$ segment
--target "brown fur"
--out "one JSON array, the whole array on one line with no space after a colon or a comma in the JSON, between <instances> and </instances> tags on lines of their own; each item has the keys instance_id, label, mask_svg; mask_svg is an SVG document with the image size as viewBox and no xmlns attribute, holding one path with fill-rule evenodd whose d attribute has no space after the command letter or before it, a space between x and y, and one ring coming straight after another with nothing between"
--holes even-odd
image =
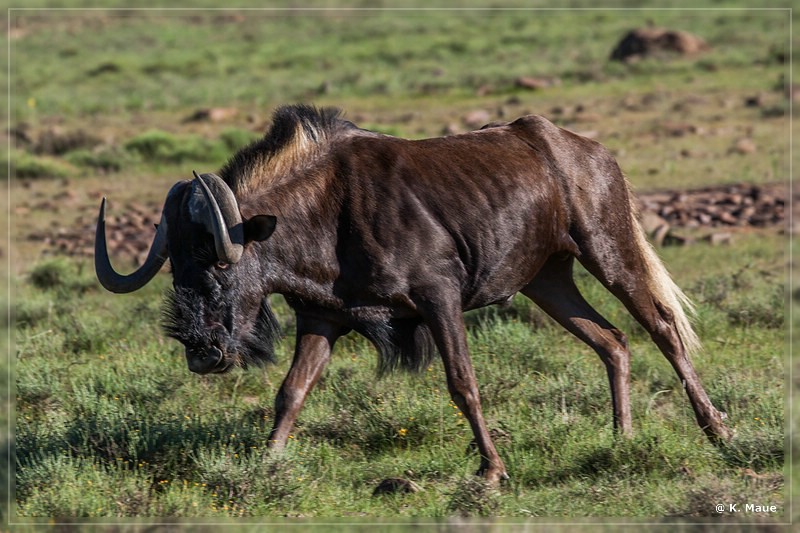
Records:
<instances>
[{"instance_id":1,"label":"brown fur","mask_svg":"<svg viewBox=\"0 0 800 533\"><path fill-rule=\"evenodd\" d=\"M294 360L276 398L276 418L270 439L275 447L283 446L306 397L323 372L337 338L354 329L371 340L379 350L381 369L425 367L436 350L441 357L452 398L470 423L482 458L479 472L494 484L507 475L483 418L477 382L468 349L462 311L506 301L518 291L529 297L558 322L596 351L605 365L611 389L614 427L625 435L632 431L630 405L630 353L625 336L584 301L573 280L572 269L576 259L628 308L672 364L688 395L700 426L713 440L730 436L720 412L712 405L687 357L697 342L684 309L689 304L641 233L627 183L613 156L598 143L559 128L542 117L530 116L458 136L412 141L364 131L341 119L337 111L297 106L279 109L267 136L236 154L220 172L234 194L244 221L244 253L238 263L219 270L210 236L186 222L186 199L176 192L164 210L169 228L169 254L180 305L170 326L187 348L187 359L194 372L226 371L240 346L257 355L252 340L270 336L261 300L270 293L282 293L298 317ZM190 324L187 335L180 322Z\"/></svg>"}]
</instances>

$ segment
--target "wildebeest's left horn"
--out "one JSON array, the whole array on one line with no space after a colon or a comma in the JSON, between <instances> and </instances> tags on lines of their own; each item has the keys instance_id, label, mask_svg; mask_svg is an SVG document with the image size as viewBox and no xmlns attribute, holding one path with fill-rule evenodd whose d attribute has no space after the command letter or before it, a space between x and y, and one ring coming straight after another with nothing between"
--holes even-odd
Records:
<instances>
[{"instance_id":1,"label":"wildebeest's left horn","mask_svg":"<svg viewBox=\"0 0 800 533\"><path fill-rule=\"evenodd\" d=\"M137 270L131 274L125 275L118 274L111 265L108 253L105 231L105 220L106 198L102 199L101 205L96 228L95 245L95 270L99 281L107 290L117 293L126 293L135 291L147 284L159 270L168 257L167 246L167 227L166 220L163 214L154 239L144 264Z\"/></svg>"},{"instance_id":2,"label":"wildebeest's left horn","mask_svg":"<svg viewBox=\"0 0 800 533\"><path fill-rule=\"evenodd\" d=\"M238 262L241 258L244 248L242 219L235 196L226 183L219 177L213 174L205 174L198 176L196 172L194 174L205 201L205 213L200 215L209 232L213 235L218 259L226 263L233 264Z\"/></svg>"},{"instance_id":3,"label":"wildebeest's left horn","mask_svg":"<svg viewBox=\"0 0 800 533\"><path fill-rule=\"evenodd\" d=\"M106 198L102 200L96 229L95 244L95 270L99 281L107 290L117 293L126 293L135 291L142 287L150 281L160 269L168 257L167 222L166 212L179 193L184 190L189 181L178 181L169 191L163 207L160 222L157 226L157 231L147 256L142 266L132 274L126 275L118 274L111 265L108 253L105 231L105 218Z\"/></svg>"}]
</instances>

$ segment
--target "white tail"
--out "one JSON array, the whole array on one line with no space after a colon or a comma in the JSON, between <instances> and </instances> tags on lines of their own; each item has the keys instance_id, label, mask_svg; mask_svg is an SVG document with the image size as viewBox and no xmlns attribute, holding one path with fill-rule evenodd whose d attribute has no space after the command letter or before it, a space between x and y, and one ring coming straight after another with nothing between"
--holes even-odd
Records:
<instances>
[{"instance_id":1,"label":"white tail","mask_svg":"<svg viewBox=\"0 0 800 533\"><path fill-rule=\"evenodd\" d=\"M695 308L693 303L675 283L653 247L646 239L645 233L638 220L637 214L638 210L634 204L633 194L629 192L636 244L641 253L646 266L647 276L646 283L656 298L667 308L672 312L678 333L687 355L695 354L701 347L701 343L691 324L690 317L695 315Z\"/></svg>"}]
</instances>

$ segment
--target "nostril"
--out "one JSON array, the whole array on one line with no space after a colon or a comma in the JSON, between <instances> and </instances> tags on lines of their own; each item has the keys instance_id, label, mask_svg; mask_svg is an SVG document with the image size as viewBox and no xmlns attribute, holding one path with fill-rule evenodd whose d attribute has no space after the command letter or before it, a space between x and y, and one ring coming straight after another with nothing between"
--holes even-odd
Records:
<instances>
[{"instance_id":1,"label":"nostril","mask_svg":"<svg viewBox=\"0 0 800 533\"><path fill-rule=\"evenodd\" d=\"M223 354L221 350L216 346L212 346L208 351L206 357L210 359L213 359L213 363L216 364L220 362L223 358Z\"/></svg>"},{"instance_id":2,"label":"nostril","mask_svg":"<svg viewBox=\"0 0 800 533\"><path fill-rule=\"evenodd\" d=\"M195 373L204 374L211 372L215 368L222 362L224 357L222 352L217 346L213 346L206 349L194 350L186 349L186 357L188 366L190 371Z\"/></svg>"}]
</instances>

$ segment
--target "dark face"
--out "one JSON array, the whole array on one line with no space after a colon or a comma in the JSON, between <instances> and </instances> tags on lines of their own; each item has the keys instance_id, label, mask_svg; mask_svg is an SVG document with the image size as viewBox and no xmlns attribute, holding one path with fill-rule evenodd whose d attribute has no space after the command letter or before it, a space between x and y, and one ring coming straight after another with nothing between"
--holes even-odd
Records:
<instances>
[{"instance_id":1,"label":"dark face","mask_svg":"<svg viewBox=\"0 0 800 533\"><path fill-rule=\"evenodd\" d=\"M186 210L178 208L179 215L168 220L169 256L173 278L173 289L166 296L163 326L166 334L184 344L189 370L198 374L223 373L236 366L259 365L273 360L273 342L280 334L279 326L268 305L262 267L258 260L258 244L252 240L247 243L240 260L233 265L218 260L213 238L202 224L192 222Z\"/></svg>"}]
</instances>

